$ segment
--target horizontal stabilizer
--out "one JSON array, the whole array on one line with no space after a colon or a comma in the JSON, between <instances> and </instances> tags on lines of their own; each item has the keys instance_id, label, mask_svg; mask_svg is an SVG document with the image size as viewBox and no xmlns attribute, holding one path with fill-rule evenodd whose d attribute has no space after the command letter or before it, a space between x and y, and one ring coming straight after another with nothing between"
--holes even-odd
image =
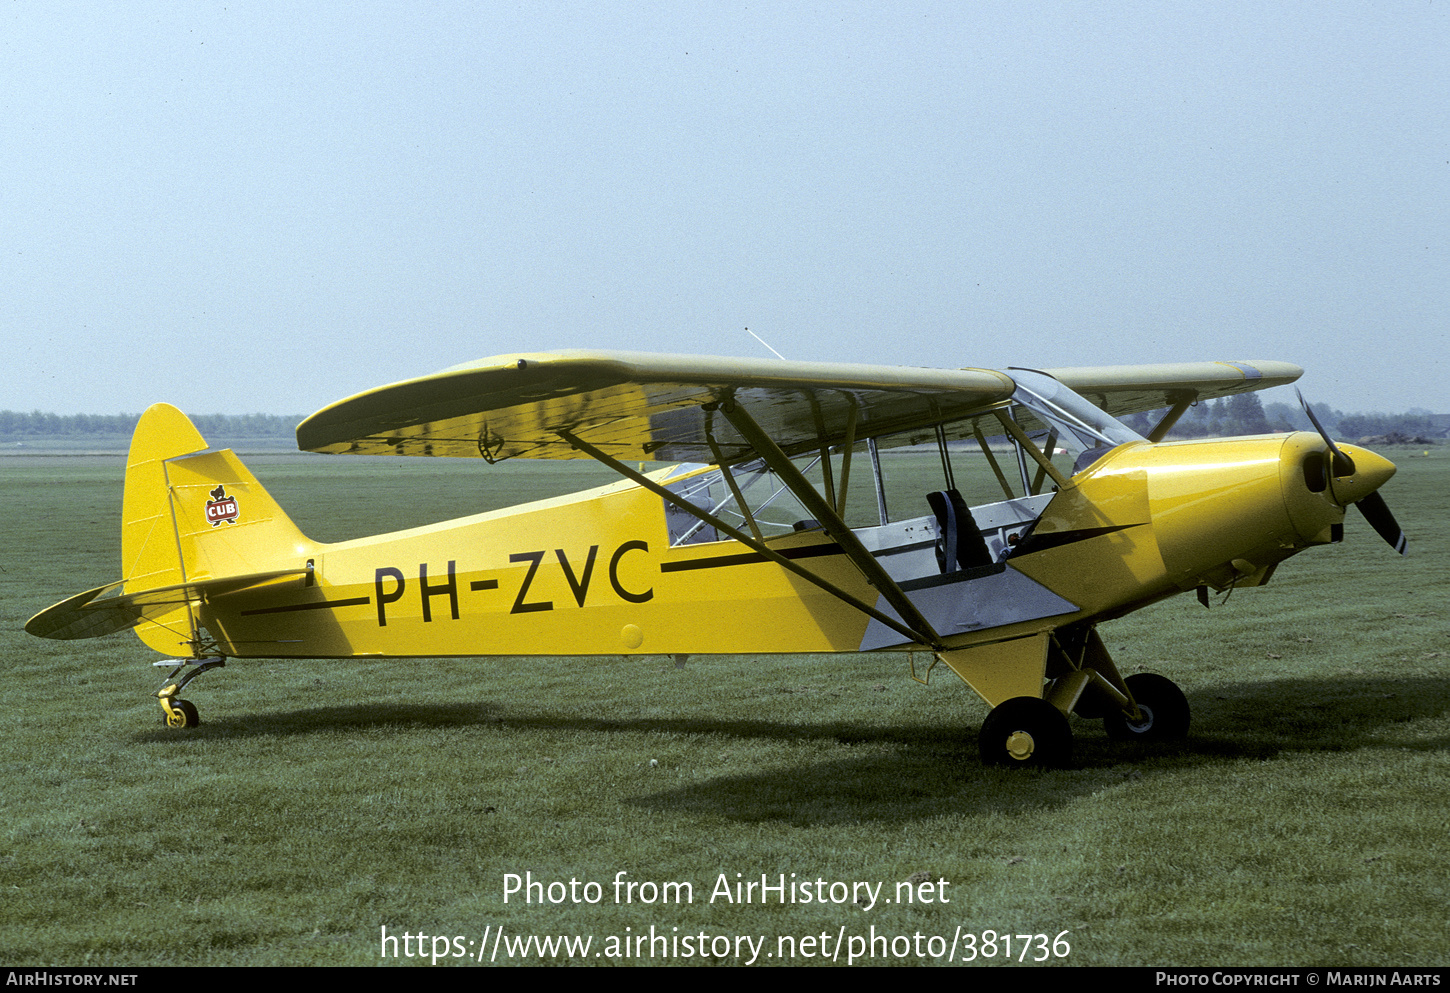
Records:
<instances>
[{"instance_id":1,"label":"horizontal stabilizer","mask_svg":"<svg viewBox=\"0 0 1450 993\"><path fill-rule=\"evenodd\" d=\"M24 625L27 633L39 637L62 640L91 638L127 630L144 620L162 617L183 605L265 584L282 578L307 574L306 567L235 576L143 590L132 594L104 595L122 586L123 582L114 582L71 597L35 615Z\"/></svg>"},{"instance_id":2,"label":"horizontal stabilizer","mask_svg":"<svg viewBox=\"0 0 1450 993\"><path fill-rule=\"evenodd\" d=\"M108 598L101 601L102 607L91 606L96 598L121 586L122 582L118 581L78 594L52 606L32 617L24 626L27 633L39 637L67 640L97 637L133 627L140 614L131 615L125 610L105 609L104 605L115 602L122 598Z\"/></svg>"}]
</instances>

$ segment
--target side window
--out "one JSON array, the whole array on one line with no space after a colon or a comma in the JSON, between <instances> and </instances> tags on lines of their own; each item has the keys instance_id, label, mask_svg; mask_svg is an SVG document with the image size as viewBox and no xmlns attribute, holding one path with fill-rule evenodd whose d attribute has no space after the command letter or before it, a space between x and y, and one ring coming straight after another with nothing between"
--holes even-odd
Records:
<instances>
[{"instance_id":1,"label":"side window","mask_svg":"<svg viewBox=\"0 0 1450 993\"><path fill-rule=\"evenodd\" d=\"M928 493L948 488L946 471L935 427L882 436L875 439L876 463L879 467L879 488L884 496L886 521L896 522L932 516L933 512L927 500Z\"/></svg>"},{"instance_id":2,"label":"side window","mask_svg":"<svg viewBox=\"0 0 1450 993\"><path fill-rule=\"evenodd\" d=\"M753 462L734 467L730 470L755 523L765 538L792 532L806 519L806 512L795 497L762 462ZM751 529L746 514L738 504L721 470L708 469L665 484L668 489L687 500L694 506L748 535ZM730 536L665 500L664 508L672 546L726 540Z\"/></svg>"},{"instance_id":3,"label":"side window","mask_svg":"<svg viewBox=\"0 0 1450 993\"><path fill-rule=\"evenodd\" d=\"M930 492L956 489L968 507L998 502L1051 490L1054 482L1037 461L1021 451L1013 437L995 414L988 414L911 432L883 436L875 440L889 522L933 516L927 497ZM1068 474L1072 459L1050 429L1027 417L1022 430L1041 450L1054 452L1053 465Z\"/></svg>"},{"instance_id":4,"label":"side window","mask_svg":"<svg viewBox=\"0 0 1450 993\"><path fill-rule=\"evenodd\" d=\"M1013 369L1017 389L1008 404L971 417L878 436L856 443L848 458L838 445L824 458L819 449L793 459L801 474L853 529L940 518L928 495L955 489L965 507L985 511L977 526L987 534L999 519L1006 528L1034 518L1059 486L1120 444L1145 439L1044 372ZM816 526L800 502L760 459L731 467L729 480L720 469L686 465L668 486L702 511L741 531L768 538ZM665 512L673 545L724 540L729 535L666 502Z\"/></svg>"}]
</instances>

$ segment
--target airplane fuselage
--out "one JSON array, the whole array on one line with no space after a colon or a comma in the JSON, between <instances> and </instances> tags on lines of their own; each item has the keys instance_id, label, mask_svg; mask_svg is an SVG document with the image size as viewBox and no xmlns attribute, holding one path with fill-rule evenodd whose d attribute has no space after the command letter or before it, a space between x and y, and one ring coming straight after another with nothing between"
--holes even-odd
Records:
<instances>
[{"instance_id":1,"label":"airplane fuselage","mask_svg":"<svg viewBox=\"0 0 1450 993\"><path fill-rule=\"evenodd\" d=\"M225 654L238 657L285 657L805 653L922 648L732 539L673 546L662 499L628 482L389 535L332 544L297 541L271 566L309 566L311 574L208 599L198 618ZM1281 560L1310 545L1329 542L1344 513L1334 499L1307 486L1304 465L1322 447L1316 434L1119 446L1051 498L1035 525L1008 535L1010 554L990 566L941 574L933 550L937 527L929 517L857 531L952 649L1020 637L1075 623L1116 616L1187 589L1261 584ZM859 600L887 607L837 544L815 528L770 539L770 546ZM1394 468L1371 453L1355 450L1360 475L1377 474L1376 487ZM241 483L232 488L244 517L249 497ZM673 482L672 469L654 475Z\"/></svg>"}]
</instances>

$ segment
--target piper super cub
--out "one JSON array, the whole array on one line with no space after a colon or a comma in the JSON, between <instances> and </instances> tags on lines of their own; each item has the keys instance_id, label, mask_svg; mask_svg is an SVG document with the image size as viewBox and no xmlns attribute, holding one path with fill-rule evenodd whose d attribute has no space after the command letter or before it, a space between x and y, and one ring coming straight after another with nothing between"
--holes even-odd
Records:
<instances>
[{"instance_id":1,"label":"piper super cub","mask_svg":"<svg viewBox=\"0 0 1450 993\"><path fill-rule=\"evenodd\" d=\"M46 638L84 638L130 629L175 666L158 696L170 727L197 725L197 708L178 694L192 679L232 658L300 658L853 652L927 653L951 669L992 707L978 738L986 763L1055 766L1070 760L1069 713L1102 719L1114 738L1166 741L1187 735L1190 706L1174 683L1153 673L1121 677L1096 630L1098 624L1181 592L1262 586L1282 560L1310 546L1338 542L1351 503L1402 553L1406 539L1377 491L1396 470L1384 457L1313 432L1167 443L1168 429L1195 402L1294 382L1303 371L1287 363L1251 361L1060 369L952 370L580 351L498 356L360 394L318 411L296 429L300 449L317 452L509 459L596 459L623 477L614 485L396 533L329 544L307 539L230 450L213 451L180 411L159 403L137 425L126 468L122 541L124 579L58 603L28 621L27 631ZM1167 408L1145 438L1116 416Z\"/></svg>"}]
</instances>

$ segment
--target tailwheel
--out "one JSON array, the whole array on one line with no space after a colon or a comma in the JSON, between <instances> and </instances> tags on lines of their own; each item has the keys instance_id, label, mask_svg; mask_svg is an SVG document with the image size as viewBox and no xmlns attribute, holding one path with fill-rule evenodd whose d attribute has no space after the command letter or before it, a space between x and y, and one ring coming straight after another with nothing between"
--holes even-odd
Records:
<instances>
[{"instance_id":1,"label":"tailwheel","mask_svg":"<svg viewBox=\"0 0 1450 993\"><path fill-rule=\"evenodd\" d=\"M1148 741L1155 742L1181 740L1187 737L1190 720L1190 708L1185 696L1177 685L1165 677L1151 673L1141 673L1126 677L1125 683L1142 716L1137 721L1121 710L1110 711L1103 718L1106 732L1111 739L1123 741Z\"/></svg>"},{"instance_id":2,"label":"tailwheel","mask_svg":"<svg viewBox=\"0 0 1450 993\"><path fill-rule=\"evenodd\" d=\"M984 764L1023 767L1051 768L1066 765L1071 759L1072 737L1066 716L1046 700L1030 697L1017 697L1004 702L990 712L979 733L979 743Z\"/></svg>"},{"instance_id":3,"label":"tailwheel","mask_svg":"<svg viewBox=\"0 0 1450 993\"><path fill-rule=\"evenodd\" d=\"M169 728L179 729L195 727L199 725L199 713L194 704L187 700L162 698L163 709L166 713L166 723Z\"/></svg>"},{"instance_id":4,"label":"tailwheel","mask_svg":"<svg viewBox=\"0 0 1450 993\"><path fill-rule=\"evenodd\" d=\"M178 663L168 659L152 664L159 667L174 666L162 689L156 693L162 708L166 725L174 729L194 728L200 724L197 708L189 701L181 698L177 695L193 680L211 669L223 667L226 661L222 658L205 658L201 659L185 659Z\"/></svg>"}]
</instances>

